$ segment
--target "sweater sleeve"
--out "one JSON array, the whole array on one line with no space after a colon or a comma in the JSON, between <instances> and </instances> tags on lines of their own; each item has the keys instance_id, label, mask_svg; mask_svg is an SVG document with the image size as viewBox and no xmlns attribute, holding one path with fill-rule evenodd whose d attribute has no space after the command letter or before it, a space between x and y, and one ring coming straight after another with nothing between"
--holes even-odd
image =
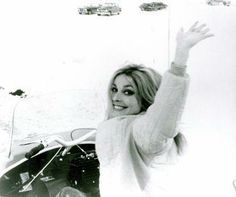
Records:
<instances>
[{"instance_id":1,"label":"sweater sleeve","mask_svg":"<svg viewBox=\"0 0 236 197\"><path fill-rule=\"evenodd\" d=\"M186 98L188 87L189 82L189 78L187 74L183 76L178 76L169 71L167 71L163 76L161 84L159 89L156 94L154 103L149 107L145 114L141 115L134 121L132 126L134 139L137 145L142 152L148 154L160 154L167 149L167 147L175 136L177 135L177 126L182 114Z\"/></svg>"}]
</instances>

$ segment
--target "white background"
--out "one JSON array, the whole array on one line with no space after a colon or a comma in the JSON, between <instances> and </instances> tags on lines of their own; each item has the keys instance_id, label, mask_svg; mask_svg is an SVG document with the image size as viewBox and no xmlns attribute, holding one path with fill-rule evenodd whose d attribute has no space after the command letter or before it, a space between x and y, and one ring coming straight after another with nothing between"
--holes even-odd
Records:
<instances>
[{"instance_id":1,"label":"white background","mask_svg":"<svg viewBox=\"0 0 236 197\"><path fill-rule=\"evenodd\" d=\"M65 0L9 0L0 3L0 21L1 25L0 38L0 86L12 91L18 88L25 90L28 95L40 94L48 92L75 89L84 89L104 93L109 79L114 70L128 62L139 63L155 68L162 73L166 70L174 54L176 32L182 26L186 29L197 20L207 24L216 36L209 39L196 46L191 52L188 64L188 72L191 77L191 84L183 120L183 129L189 144L188 158L189 166L184 176L191 185L190 189L193 190L193 196L236 196L231 182L236 178L236 148L235 144L236 136L235 118L236 114L236 62L235 58L236 44L235 34L236 30L236 9L234 0L230 7L222 6L209 6L203 1L168 1L169 9L153 13L141 12L138 7L143 1L128 2L124 1L116 1L122 6L122 12L120 16L104 17L79 15L76 9L87 1ZM4 115L0 113L0 118Z\"/></svg>"}]
</instances>

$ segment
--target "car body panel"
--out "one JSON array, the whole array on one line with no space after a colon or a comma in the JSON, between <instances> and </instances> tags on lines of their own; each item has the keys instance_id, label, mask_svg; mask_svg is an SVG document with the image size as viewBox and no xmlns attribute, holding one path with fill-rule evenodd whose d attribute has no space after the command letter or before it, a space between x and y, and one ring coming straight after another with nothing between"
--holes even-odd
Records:
<instances>
[{"instance_id":1,"label":"car body panel","mask_svg":"<svg viewBox=\"0 0 236 197\"><path fill-rule=\"evenodd\" d=\"M232 1L222 0L208 0L206 1L208 5L221 5L230 6L231 2Z\"/></svg>"},{"instance_id":2,"label":"car body panel","mask_svg":"<svg viewBox=\"0 0 236 197\"><path fill-rule=\"evenodd\" d=\"M101 6L84 6L86 7L78 8L78 10L79 14L83 15L87 15L96 14L97 13L97 9Z\"/></svg>"},{"instance_id":3,"label":"car body panel","mask_svg":"<svg viewBox=\"0 0 236 197\"><path fill-rule=\"evenodd\" d=\"M122 10L117 4L113 3L107 3L98 8L97 13L97 15L102 16L106 16L119 15Z\"/></svg>"},{"instance_id":4,"label":"car body panel","mask_svg":"<svg viewBox=\"0 0 236 197\"><path fill-rule=\"evenodd\" d=\"M152 2L150 3L144 3L139 6L142 11L156 11L161 10L167 8L167 5L161 2Z\"/></svg>"}]
</instances>

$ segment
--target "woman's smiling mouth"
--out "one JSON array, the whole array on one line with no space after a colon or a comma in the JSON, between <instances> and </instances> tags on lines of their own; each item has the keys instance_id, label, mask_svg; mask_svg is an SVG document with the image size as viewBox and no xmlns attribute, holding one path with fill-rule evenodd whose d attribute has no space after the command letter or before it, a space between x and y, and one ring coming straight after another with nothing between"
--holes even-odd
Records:
<instances>
[{"instance_id":1,"label":"woman's smiling mouth","mask_svg":"<svg viewBox=\"0 0 236 197\"><path fill-rule=\"evenodd\" d=\"M122 110L127 108L128 107L117 105L113 105L113 108L116 110Z\"/></svg>"}]
</instances>

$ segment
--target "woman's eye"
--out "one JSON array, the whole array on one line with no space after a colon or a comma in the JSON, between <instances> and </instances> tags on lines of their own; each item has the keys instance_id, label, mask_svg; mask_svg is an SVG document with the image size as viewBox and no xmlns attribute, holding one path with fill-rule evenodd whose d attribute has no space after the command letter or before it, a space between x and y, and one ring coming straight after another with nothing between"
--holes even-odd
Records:
<instances>
[{"instance_id":1,"label":"woman's eye","mask_svg":"<svg viewBox=\"0 0 236 197\"><path fill-rule=\"evenodd\" d=\"M125 89L124 94L130 96L134 94L134 91L130 90L126 90Z\"/></svg>"},{"instance_id":2,"label":"woman's eye","mask_svg":"<svg viewBox=\"0 0 236 197\"><path fill-rule=\"evenodd\" d=\"M113 87L111 88L111 92L117 92L117 88Z\"/></svg>"}]
</instances>

